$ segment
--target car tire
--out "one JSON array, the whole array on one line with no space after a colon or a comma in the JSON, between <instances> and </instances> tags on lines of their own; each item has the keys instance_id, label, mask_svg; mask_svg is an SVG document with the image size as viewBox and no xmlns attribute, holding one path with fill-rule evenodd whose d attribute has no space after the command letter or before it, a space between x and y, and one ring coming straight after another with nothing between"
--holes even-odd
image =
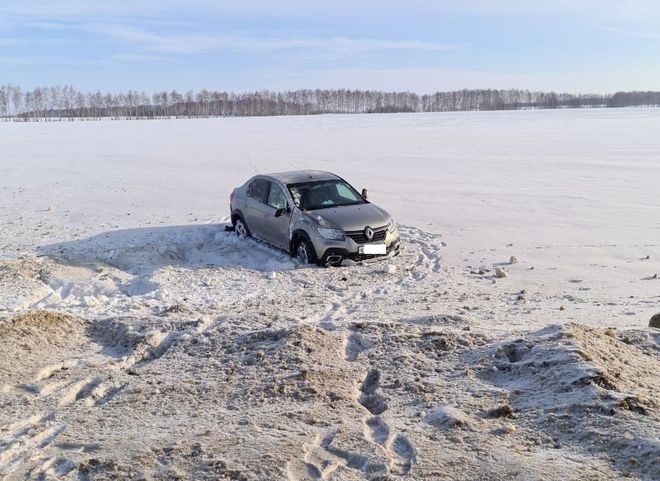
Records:
<instances>
[{"instance_id":1,"label":"car tire","mask_svg":"<svg viewBox=\"0 0 660 481\"><path fill-rule=\"evenodd\" d=\"M242 217L238 216L235 221L234 228L235 231L238 237L244 237L246 238L251 236L250 231L247 225L243 219Z\"/></svg>"},{"instance_id":2,"label":"car tire","mask_svg":"<svg viewBox=\"0 0 660 481\"><path fill-rule=\"evenodd\" d=\"M300 262L304 264L318 264L318 259L315 250L313 246L309 240L303 237L297 242L296 247L294 253L294 257Z\"/></svg>"}]
</instances>

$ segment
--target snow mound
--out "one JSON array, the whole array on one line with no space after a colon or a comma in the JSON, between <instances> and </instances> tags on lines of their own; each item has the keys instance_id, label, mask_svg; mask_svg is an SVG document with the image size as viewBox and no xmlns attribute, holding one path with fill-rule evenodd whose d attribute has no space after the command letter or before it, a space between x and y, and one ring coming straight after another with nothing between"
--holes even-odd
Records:
<instances>
[{"instance_id":1,"label":"snow mound","mask_svg":"<svg viewBox=\"0 0 660 481\"><path fill-rule=\"evenodd\" d=\"M543 434L556 446L571 445L578 449L594 453L606 453L618 460L617 468L626 471L633 468L652 473L660 468L656 424L660 411L656 398L660 385L657 368L660 357L660 335L645 331L627 331L619 333L612 329L596 329L577 324L568 324L561 326L551 326L521 338L497 343L487 351L488 358L479 377L508 392L508 403L521 424L527 424Z\"/></svg>"},{"instance_id":2,"label":"snow mound","mask_svg":"<svg viewBox=\"0 0 660 481\"><path fill-rule=\"evenodd\" d=\"M239 268L258 271L271 272L294 269L297 263L285 252L271 247L253 239L240 239L232 232L224 231L224 225L187 225L110 231L85 239L54 244L40 248L41 253L70 263L87 265L101 263L110 265L135 275L145 275L167 266L173 266L193 268L216 267Z\"/></svg>"},{"instance_id":3,"label":"snow mound","mask_svg":"<svg viewBox=\"0 0 660 481\"><path fill-rule=\"evenodd\" d=\"M35 390L34 384L51 377L54 373L69 369L77 363L71 348L79 344L84 337L89 324L81 318L45 310L29 311L22 314L0 322L0 388L0 394L5 393L12 397L22 392Z\"/></svg>"},{"instance_id":4,"label":"snow mound","mask_svg":"<svg viewBox=\"0 0 660 481\"><path fill-rule=\"evenodd\" d=\"M25 348L34 349L47 345L56 345L60 343L66 344L68 337L76 335L84 331L88 323L79 318L61 313L43 310L29 311L15 317L0 322L0 351L7 352L12 344L19 343Z\"/></svg>"},{"instance_id":5,"label":"snow mound","mask_svg":"<svg viewBox=\"0 0 660 481\"><path fill-rule=\"evenodd\" d=\"M568 324L563 326L551 326L535 333L526 339L520 339L500 345L494 353L495 369L485 376L497 383L528 391L536 397L522 396L519 403L558 409L577 404L608 413L623 407L624 403L637 405L636 411L646 413L658 409L653 390L660 387L657 377L657 361L660 351L652 335L641 331L631 331L618 335L613 329L597 329L575 324Z\"/></svg>"},{"instance_id":6,"label":"snow mound","mask_svg":"<svg viewBox=\"0 0 660 481\"><path fill-rule=\"evenodd\" d=\"M442 406L431 411L426 417L426 422L437 429L449 429L466 427L470 425L469 417L459 409L453 406Z\"/></svg>"},{"instance_id":7,"label":"snow mound","mask_svg":"<svg viewBox=\"0 0 660 481\"><path fill-rule=\"evenodd\" d=\"M26 308L47 296L52 292L44 283L40 278L40 264L36 261L32 259L21 259L19 260L0 260L0 302L0 311L16 312Z\"/></svg>"}]
</instances>

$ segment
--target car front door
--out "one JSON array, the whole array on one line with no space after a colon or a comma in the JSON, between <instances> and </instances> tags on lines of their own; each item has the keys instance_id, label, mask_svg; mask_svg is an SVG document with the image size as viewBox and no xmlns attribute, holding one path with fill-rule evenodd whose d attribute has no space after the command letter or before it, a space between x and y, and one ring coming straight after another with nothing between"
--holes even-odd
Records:
<instances>
[{"instance_id":1,"label":"car front door","mask_svg":"<svg viewBox=\"0 0 660 481\"><path fill-rule=\"evenodd\" d=\"M277 183L270 181L269 186L265 212L262 220L264 240L278 247L288 250L289 246L289 226L291 215L290 211L288 210L289 204L288 200L282 189ZM275 215L278 210L285 210L278 216Z\"/></svg>"}]
</instances>

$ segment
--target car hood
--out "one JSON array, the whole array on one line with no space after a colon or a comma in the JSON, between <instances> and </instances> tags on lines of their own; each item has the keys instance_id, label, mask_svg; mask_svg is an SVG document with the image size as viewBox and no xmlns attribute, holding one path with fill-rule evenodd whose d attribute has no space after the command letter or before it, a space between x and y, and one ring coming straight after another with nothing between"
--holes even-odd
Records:
<instances>
[{"instance_id":1,"label":"car hood","mask_svg":"<svg viewBox=\"0 0 660 481\"><path fill-rule=\"evenodd\" d=\"M390 217L387 212L373 204L369 203L331 208L321 209L305 212L323 227L342 229L345 231L361 231L367 226L374 228L378 228L387 225Z\"/></svg>"}]
</instances>

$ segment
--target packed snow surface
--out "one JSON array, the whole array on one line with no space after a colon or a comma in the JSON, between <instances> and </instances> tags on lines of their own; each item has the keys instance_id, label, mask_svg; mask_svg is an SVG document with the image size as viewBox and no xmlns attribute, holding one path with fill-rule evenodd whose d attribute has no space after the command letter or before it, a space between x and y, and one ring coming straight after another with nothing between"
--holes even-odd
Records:
<instances>
[{"instance_id":1,"label":"packed snow surface","mask_svg":"<svg viewBox=\"0 0 660 481\"><path fill-rule=\"evenodd\" d=\"M0 123L0 479L82 480L121 479L347 480L442 479L656 479L660 478L659 330L647 327L650 317L660 311L660 135L660 110L649 109L587 110L92 122ZM402 255L379 262L325 269L301 265L284 252L225 231L230 191L254 173L296 169L323 169L336 172L394 215L401 227Z\"/></svg>"}]
</instances>

